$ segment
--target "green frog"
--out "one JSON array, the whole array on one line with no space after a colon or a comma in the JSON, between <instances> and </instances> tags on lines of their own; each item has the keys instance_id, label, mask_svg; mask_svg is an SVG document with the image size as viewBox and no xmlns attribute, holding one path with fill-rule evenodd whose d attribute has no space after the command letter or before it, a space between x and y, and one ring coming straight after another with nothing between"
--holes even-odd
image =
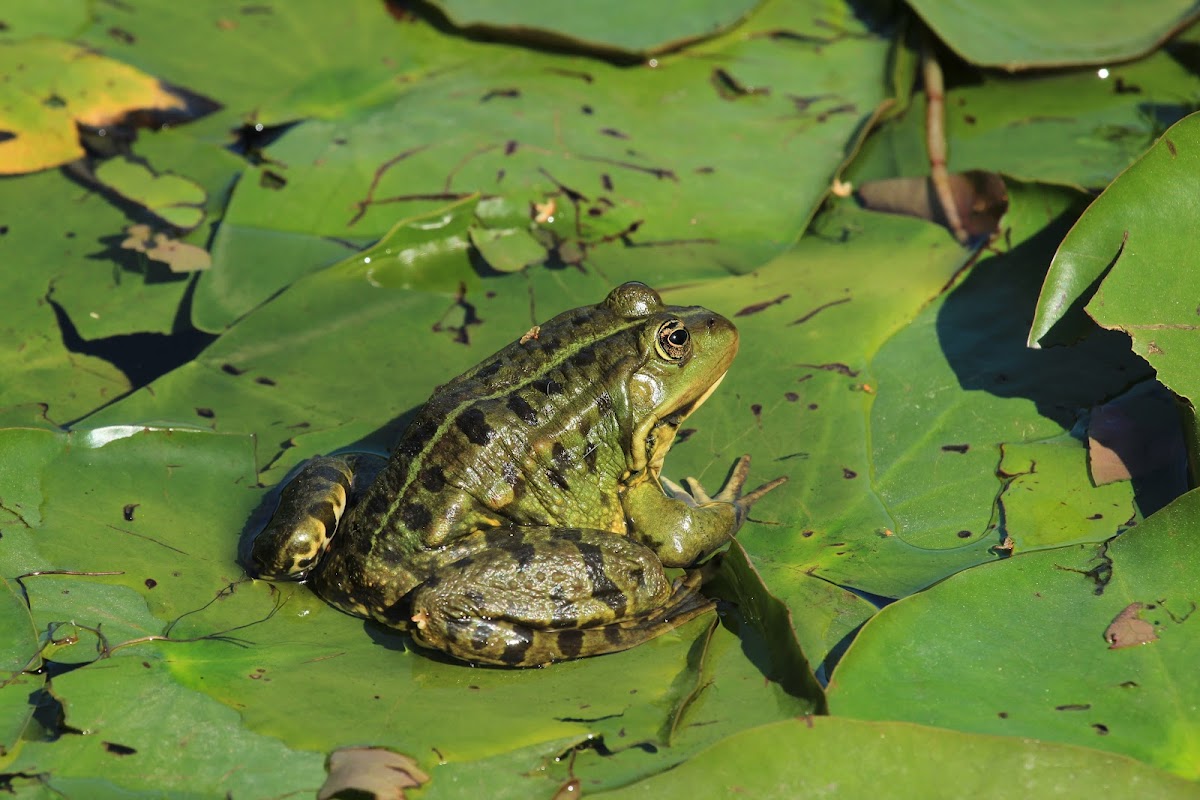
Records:
<instances>
[{"instance_id":1,"label":"green frog","mask_svg":"<svg viewBox=\"0 0 1200 800\"><path fill-rule=\"evenodd\" d=\"M739 348L737 330L727 319L701 307L665 306L657 291L632 281L614 289L603 302L563 313L434 391L401 438L386 466L371 469L365 456L348 455L312 458L282 491L278 509L252 547L252 568L261 578L303 580L324 600L346 612L407 631L418 644L472 663L525 667L628 649L714 608L699 590L700 563L733 538L755 502L787 479L781 477L743 495L750 457L739 458L723 488L712 497L691 477L686 489L660 477L663 461L683 421L705 401L721 381ZM663 568L689 568L673 582Z\"/></svg>"}]
</instances>

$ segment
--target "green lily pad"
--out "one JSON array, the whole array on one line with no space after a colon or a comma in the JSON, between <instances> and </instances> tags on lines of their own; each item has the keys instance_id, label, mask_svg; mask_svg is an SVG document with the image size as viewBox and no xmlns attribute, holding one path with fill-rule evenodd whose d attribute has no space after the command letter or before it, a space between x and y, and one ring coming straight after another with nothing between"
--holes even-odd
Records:
<instances>
[{"instance_id":1,"label":"green lily pad","mask_svg":"<svg viewBox=\"0 0 1200 800\"><path fill-rule=\"evenodd\" d=\"M1016 80L984 72L976 80L947 89L944 122L948 167L953 173L979 169L997 172L1023 182L1052 183L1083 190L1102 189L1136 159L1169 126L1193 110L1189 99L1200 94L1200 78L1170 54L1160 51L1133 62L1114 65L1103 70L1081 69L1040 73ZM847 175L857 183L882 177L921 175L928 173L925 134L925 94L917 92L908 111L866 142L862 156L856 159Z\"/></svg>"},{"instance_id":2,"label":"green lily pad","mask_svg":"<svg viewBox=\"0 0 1200 800\"><path fill-rule=\"evenodd\" d=\"M541 262L546 258L546 250L527 230L517 229L491 229L473 225L469 230L471 242L491 268L501 272L513 272Z\"/></svg>"},{"instance_id":3,"label":"green lily pad","mask_svg":"<svg viewBox=\"0 0 1200 800\"><path fill-rule=\"evenodd\" d=\"M1103 327L1125 332L1132 340L1133 350L1155 368L1159 380L1178 394L1193 400L1200 397L1195 361L1197 321L1191 249L1179 234L1196 220L1190 190L1192 178L1200 168L1200 115L1191 115L1171 128L1138 162L1128 169L1096 200L1063 241L1049 270L1029 337L1031 342L1054 343L1068 338L1088 322L1081 310Z\"/></svg>"},{"instance_id":4,"label":"green lily pad","mask_svg":"<svg viewBox=\"0 0 1200 800\"><path fill-rule=\"evenodd\" d=\"M1160 798L1193 798L1196 785L1120 756L1101 754L1089 749L1007 737L968 735L907 724L816 717L782 722L749 730L726 739L687 764L635 786L598 795L606 800L637 797L748 796L770 800L786 800L799 796L873 796L882 790L894 798L962 797L1007 799L1016 796L1088 800L1098 795L1136 791L1140 796Z\"/></svg>"},{"instance_id":5,"label":"green lily pad","mask_svg":"<svg viewBox=\"0 0 1200 800\"><path fill-rule=\"evenodd\" d=\"M1034 737L1126 754L1193 780L1199 777L1200 729L1192 710L1200 701L1192 674L1200 649L1194 621L1200 564L1200 493L1192 491L1140 525L1109 542L1030 553L961 573L930 589L888 606L867 624L839 666L828 689L833 714L865 719L899 719L972 732ZM1136 634L1139 619L1149 633L1134 641L1119 641L1128 632L1110 627L1120 619Z\"/></svg>"},{"instance_id":6,"label":"green lily pad","mask_svg":"<svg viewBox=\"0 0 1200 800\"><path fill-rule=\"evenodd\" d=\"M778 635L764 622L729 616L735 635L711 615L626 653L527 671L473 669L414 650L404 636L334 611L301 586L248 582L236 562L239 535L263 493L253 482L249 438L197 432L111 428L72 434L30 430L0 430L0 448L24 457L29 471L0 480L0 498L17 497L44 510L39 520L0 522L6 549L0 556L3 572L70 570L26 579L33 621L54 640L46 657L77 668L50 681L55 696L64 704L66 726L100 734L90 738L64 732L56 742L25 742L11 768L18 772L45 772L61 790L96 774L127 788L174 785L169 774L146 768L161 747L179 745L157 729L165 703L190 707L196 729L211 725L233 730L218 753L195 751L203 781L223 763L320 763L302 750L327 751L350 742L379 744L425 758L436 748L439 760L465 762L547 742L602 740L613 754L602 760L611 786L668 768L733 731L814 710L821 693L808 675L808 699L797 695L806 665L796 649L766 682L758 664L770 664ZM257 777L277 795L312 773L280 768ZM101 712L128 702L140 711L111 718ZM472 717L472 726L459 726L460 714ZM514 718L512 708L538 709Z\"/></svg>"},{"instance_id":7,"label":"green lily pad","mask_svg":"<svg viewBox=\"0 0 1200 800\"><path fill-rule=\"evenodd\" d=\"M90 0L48 0L44 2L12 4L5 7L3 14L4 27L0 31L0 41L9 41L32 38L38 36L52 36L62 38L69 38L78 33L89 21Z\"/></svg>"},{"instance_id":8,"label":"green lily pad","mask_svg":"<svg viewBox=\"0 0 1200 800\"><path fill-rule=\"evenodd\" d=\"M561 260L604 274L612 284L633 277L653 284L679 277L678 263L695 279L749 271L791 245L818 206L845 155L845 145L883 97L882 87L863 62L883 63L887 42L850 20L858 34L812 45L771 40L770 30L808 31L814 25L803 4L774 3L750 21L744 35L706 42L699 58L680 55L661 58L656 66L617 66L590 59L554 56L524 49L486 50L476 43L442 43L460 59L486 59L486 70L443 69L414 76L397 96L326 119L297 124L268 149L272 160L240 181L213 245L214 265L198 286L194 317L199 327L216 333L299 276L331 262L328 241L364 243L384 235L398 219L418 218L476 194L527 209L530 201L556 204L553 222L538 223L538 242L557 249ZM427 34L422 23L397 29L395 47L407 53L419 48Z\"/></svg>"},{"instance_id":9,"label":"green lily pad","mask_svg":"<svg viewBox=\"0 0 1200 800\"><path fill-rule=\"evenodd\" d=\"M1037 5L1011 0L981 4L964 0L913 0L912 7L941 39L968 62L1013 71L1027 69L1104 63L1131 59L1144 54L1196 18L1200 11L1193 0L1152 0L1139 4L1137 14L1130 16L1128 7L1120 2L1069 2Z\"/></svg>"},{"instance_id":10,"label":"green lily pad","mask_svg":"<svg viewBox=\"0 0 1200 800\"><path fill-rule=\"evenodd\" d=\"M48 742L26 742L10 769L22 774L39 774L43 785L64 796L95 796L142 792L162 796L163 792L198 797L230 794L261 797L301 791L314 792L323 780L323 754L290 749L277 740L247 731L240 723L238 713L203 694L176 684L161 656L122 655L53 679L56 694L64 698L65 723L75 730ZM165 720L186 720L186 724L164 725Z\"/></svg>"},{"instance_id":11,"label":"green lily pad","mask_svg":"<svg viewBox=\"0 0 1200 800\"><path fill-rule=\"evenodd\" d=\"M145 207L156 216L177 228L189 230L199 225L204 216L205 192L200 186L181 176L169 174L156 174L145 165L125 158L113 158L103 162L95 168L95 178L121 196Z\"/></svg>"},{"instance_id":12,"label":"green lily pad","mask_svg":"<svg viewBox=\"0 0 1200 800\"><path fill-rule=\"evenodd\" d=\"M568 6L553 2L530 2L517 5L498 4L479 0L434 0L433 5L440 9L455 26L474 32L479 31L511 38L626 54L647 54L677 47L690 41L713 36L737 24L760 4L760 0L692 0L672 8L672 14L665 15L652 5L636 2L615 3L598 0L583 0Z\"/></svg>"}]
</instances>

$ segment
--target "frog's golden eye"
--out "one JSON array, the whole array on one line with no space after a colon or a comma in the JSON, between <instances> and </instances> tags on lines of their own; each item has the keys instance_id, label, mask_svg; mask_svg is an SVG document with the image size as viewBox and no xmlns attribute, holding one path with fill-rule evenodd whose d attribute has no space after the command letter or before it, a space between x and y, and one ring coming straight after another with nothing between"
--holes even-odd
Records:
<instances>
[{"instance_id":1,"label":"frog's golden eye","mask_svg":"<svg viewBox=\"0 0 1200 800\"><path fill-rule=\"evenodd\" d=\"M656 348L658 353L662 358L675 362L683 360L690 352L690 334L682 321L675 319L664 323L659 329L656 336Z\"/></svg>"}]
</instances>

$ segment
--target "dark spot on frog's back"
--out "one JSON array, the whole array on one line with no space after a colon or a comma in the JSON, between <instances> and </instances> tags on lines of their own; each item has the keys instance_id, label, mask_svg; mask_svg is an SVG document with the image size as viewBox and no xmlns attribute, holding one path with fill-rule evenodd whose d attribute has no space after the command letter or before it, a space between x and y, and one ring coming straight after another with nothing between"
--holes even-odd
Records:
<instances>
[{"instance_id":1,"label":"dark spot on frog's back","mask_svg":"<svg viewBox=\"0 0 1200 800\"><path fill-rule=\"evenodd\" d=\"M425 468L420 474L421 485L428 491L432 493L438 493L445 487L446 483L445 477L442 468L436 465Z\"/></svg>"},{"instance_id":2,"label":"dark spot on frog's back","mask_svg":"<svg viewBox=\"0 0 1200 800\"><path fill-rule=\"evenodd\" d=\"M557 637L559 649L563 656L567 658L574 658L578 656L582 650L583 638L583 634L582 630L576 629L570 629L557 632Z\"/></svg>"},{"instance_id":3,"label":"dark spot on frog's back","mask_svg":"<svg viewBox=\"0 0 1200 800\"><path fill-rule=\"evenodd\" d=\"M510 548L510 553L516 561L519 569L524 570L530 565L537 554L536 549L533 544L524 541L513 544Z\"/></svg>"},{"instance_id":4,"label":"dark spot on frog's back","mask_svg":"<svg viewBox=\"0 0 1200 800\"><path fill-rule=\"evenodd\" d=\"M420 531L425 529L432 521L432 516L429 510L424 505L417 503L408 503L400 510L400 519L406 528L413 531Z\"/></svg>"},{"instance_id":5,"label":"dark spot on frog's back","mask_svg":"<svg viewBox=\"0 0 1200 800\"><path fill-rule=\"evenodd\" d=\"M386 516L391 506L391 497L389 493L385 491L374 491L369 493L363 504L359 518L372 521L379 520Z\"/></svg>"},{"instance_id":6,"label":"dark spot on frog's back","mask_svg":"<svg viewBox=\"0 0 1200 800\"><path fill-rule=\"evenodd\" d=\"M551 378L547 378L543 380L538 380L533 382L534 387L548 397L553 395L562 394L564 389L563 385Z\"/></svg>"},{"instance_id":7,"label":"dark spot on frog's back","mask_svg":"<svg viewBox=\"0 0 1200 800\"><path fill-rule=\"evenodd\" d=\"M572 356L571 361L572 365L578 368L582 368L590 366L595 363L596 357L592 347L584 347L578 351Z\"/></svg>"},{"instance_id":8,"label":"dark spot on frog's back","mask_svg":"<svg viewBox=\"0 0 1200 800\"><path fill-rule=\"evenodd\" d=\"M546 478L560 490L565 492L569 491L570 487L564 475L556 469L550 468L545 470Z\"/></svg>"},{"instance_id":9,"label":"dark spot on frog's back","mask_svg":"<svg viewBox=\"0 0 1200 800\"><path fill-rule=\"evenodd\" d=\"M563 467L567 466L571 463L571 458L569 453L561 443L557 441L553 443L551 451L552 457L557 466Z\"/></svg>"},{"instance_id":10,"label":"dark spot on frog's back","mask_svg":"<svg viewBox=\"0 0 1200 800\"><path fill-rule=\"evenodd\" d=\"M495 359L479 368L475 376L480 379L487 379L492 377L502 368L502 362L500 358Z\"/></svg>"},{"instance_id":11,"label":"dark spot on frog's back","mask_svg":"<svg viewBox=\"0 0 1200 800\"><path fill-rule=\"evenodd\" d=\"M461 430L471 443L478 445L485 445L489 443L494 435L494 431L487 422L483 411L474 406L463 411L456 421L457 427Z\"/></svg>"},{"instance_id":12,"label":"dark spot on frog's back","mask_svg":"<svg viewBox=\"0 0 1200 800\"><path fill-rule=\"evenodd\" d=\"M507 407L511 411L526 424L534 426L537 422L537 413L530 404L521 397L517 395L512 395L507 402Z\"/></svg>"},{"instance_id":13,"label":"dark spot on frog's back","mask_svg":"<svg viewBox=\"0 0 1200 800\"><path fill-rule=\"evenodd\" d=\"M510 665L516 665L523 662L528 651L532 644L532 637L529 631L523 628L514 626L509 635L509 639L499 660Z\"/></svg>"},{"instance_id":14,"label":"dark spot on frog's back","mask_svg":"<svg viewBox=\"0 0 1200 800\"><path fill-rule=\"evenodd\" d=\"M420 420L409 427L405 433L403 439L397 447L397 452L410 457L417 455L433 437L436 431L436 426L427 420Z\"/></svg>"}]
</instances>

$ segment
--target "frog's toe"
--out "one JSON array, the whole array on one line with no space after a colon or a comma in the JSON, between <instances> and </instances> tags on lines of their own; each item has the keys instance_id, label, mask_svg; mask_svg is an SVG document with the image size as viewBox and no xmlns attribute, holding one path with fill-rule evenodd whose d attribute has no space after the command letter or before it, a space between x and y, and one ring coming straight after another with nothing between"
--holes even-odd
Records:
<instances>
[{"instance_id":1,"label":"frog's toe","mask_svg":"<svg viewBox=\"0 0 1200 800\"><path fill-rule=\"evenodd\" d=\"M767 493L788 480L786 476L780 477L759 486L750 492L743 494L742 489L749 475L751 460L750 455L746 454L738 459L724 485L718 494L712 498L714 501L731 503L747 509Z\"/></svg>"},{"instance_id":2,"label":"frog's toe","mask_svg":"<svg viewBox=\"0 0 1200 800\"><path fill-rule=\"evenodd\" d=\"M660 475L659 479L664 488L669 492L671 497L684 503L689 506L694 508L699 506L701 502L695 495L693 490L687 489L665 477ZM684 480L690 487L694 479L688 478Z\"/></svg>"}]
</instances>

